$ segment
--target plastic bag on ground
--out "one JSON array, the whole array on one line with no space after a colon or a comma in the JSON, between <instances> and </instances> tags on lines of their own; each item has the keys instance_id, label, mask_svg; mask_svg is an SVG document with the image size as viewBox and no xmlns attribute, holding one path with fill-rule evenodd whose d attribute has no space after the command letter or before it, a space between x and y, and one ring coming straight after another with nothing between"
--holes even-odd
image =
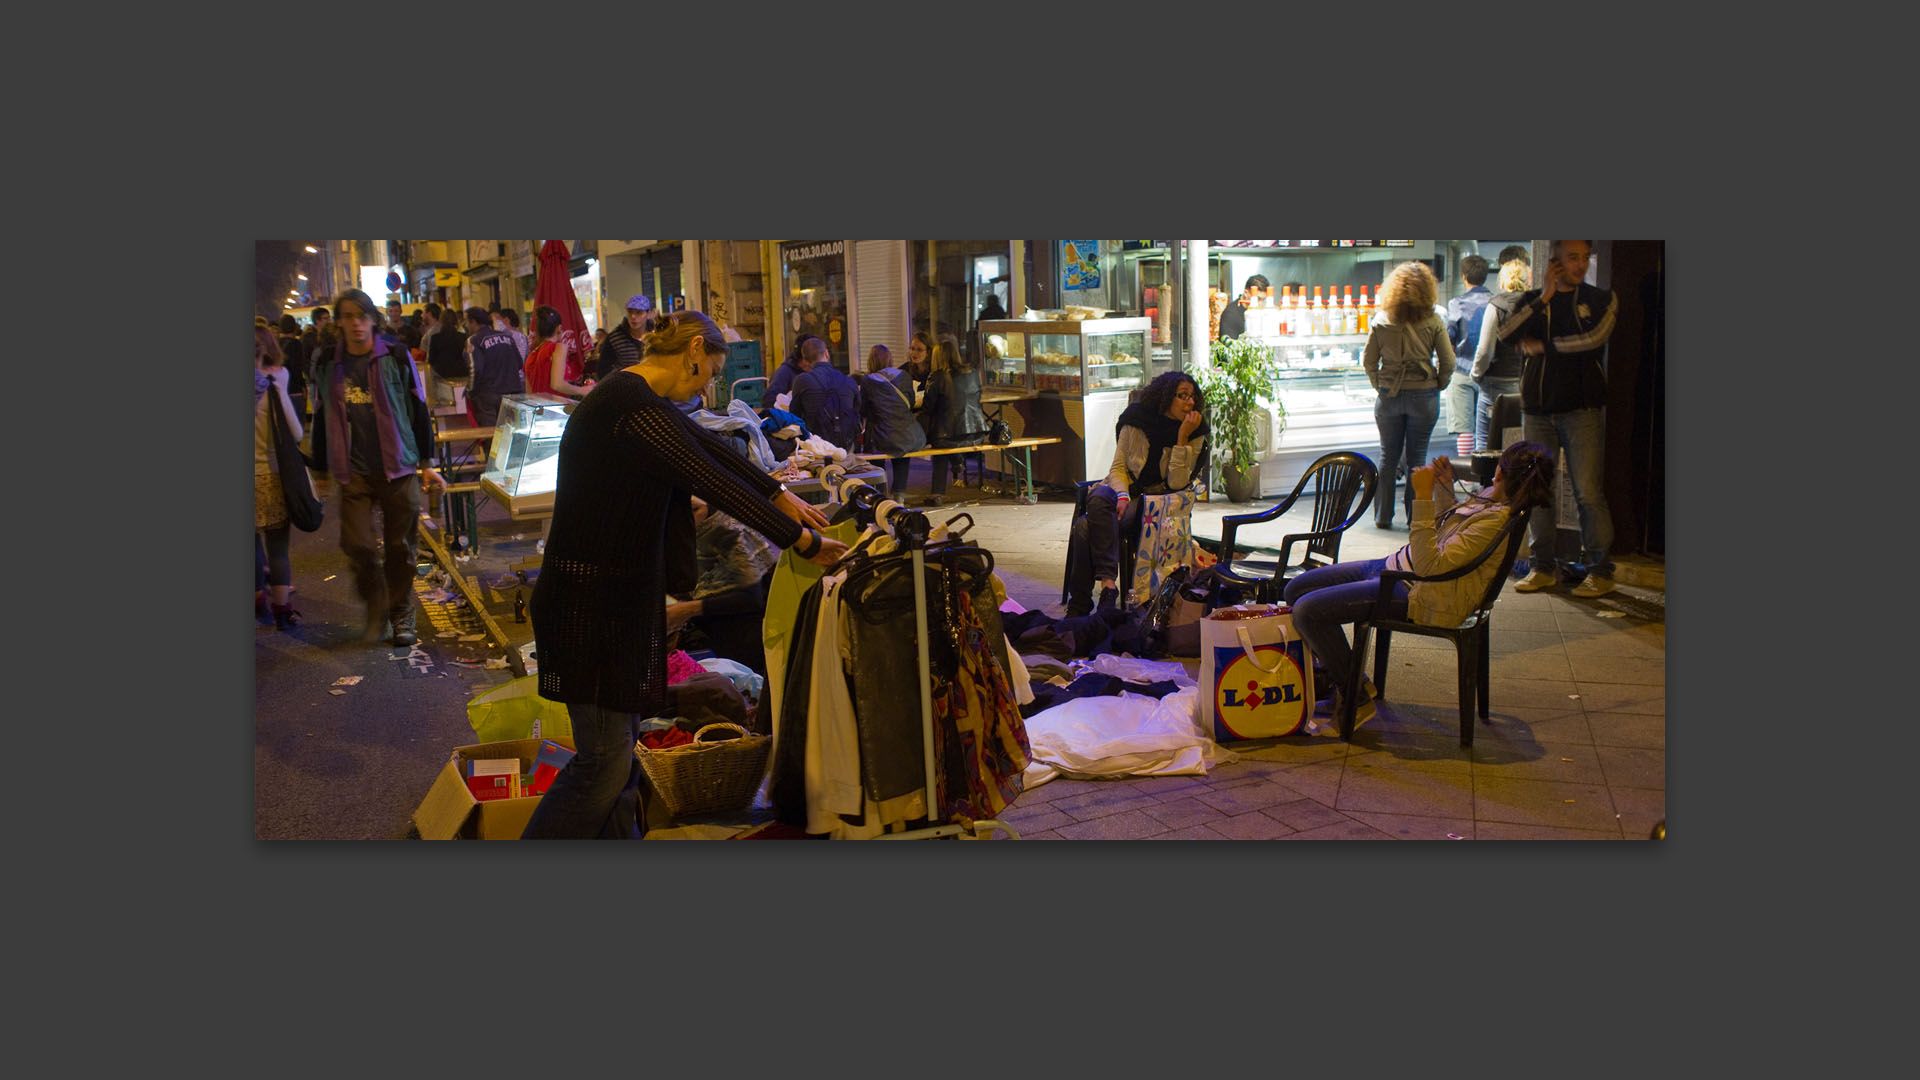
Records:
<instances>
[{"instance_id":1,"label":"plastic bag on ground","mask_svg":"<svg viewBox=\"0 0 1920 1080\"><path fill-rule=\"evenodd\" d=\"M537 692L538 678L535 674L515 679L473 697L467 705L468 720L481 743L532 738L572 737L570 717L565 704L540 697Z\"/></svg>"},{"instance_id":2,"label":"plastic bag on ground","mask_svg":"<svg viewBox=\"0 0 1920 1080\"><path fill-rule=\"evenodd\" d=\"M1237 760L1237 756L1213 742L1198 726L1199 689L1182 673L1186 686L1161 700L1131 693L1071 700L1033 715L1025 723L1034 761L1022 778L1029 789L1058 775L1083 778L1166 775L1203 775L1212 768Z\"/></svg>"}]
</instances>

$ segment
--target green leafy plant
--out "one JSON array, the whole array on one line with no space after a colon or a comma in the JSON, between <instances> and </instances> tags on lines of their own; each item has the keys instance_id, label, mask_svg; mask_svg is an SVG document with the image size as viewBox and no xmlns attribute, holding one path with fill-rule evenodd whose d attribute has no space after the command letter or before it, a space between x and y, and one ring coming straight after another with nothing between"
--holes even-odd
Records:
<instances>
[{"instance_id":1,"label":"green leafy plant","mask_svg":"<svg viewBox=\"0 0 1920 1080\"><path fill-rule=\"evenodd\" d=\"M1218 452L1214 457L1223 465L1243 472L1257 464L1256 446L1257 418L1261 409L1260 398L1271 395L1271 347L1245 338L1213 342L1207 364L1190 371L1205 398L1207 419ZM1285 408L1275 397L1272 406L1277 426L1273 436L1276 440L1286 421Z\"/></svg>"}]
</instances>

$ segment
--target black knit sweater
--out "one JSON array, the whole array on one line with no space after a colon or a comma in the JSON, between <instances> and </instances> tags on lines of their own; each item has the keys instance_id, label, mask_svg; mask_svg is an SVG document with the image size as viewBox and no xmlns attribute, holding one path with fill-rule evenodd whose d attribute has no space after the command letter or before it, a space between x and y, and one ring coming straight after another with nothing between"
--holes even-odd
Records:
<instances>
[{"instance_id":1,"label":"black knit sweater","mask_svg":"<svg viewBox=\"0 0 1920 1080\"><path fill-rule=\"evenodd\" d=\"M560 444L554 513L530 609L536 641L540 695L549 699L653 716L664 705L666 688L665 595L690 593L697 575L690 491L786 548L798 542L803 530L770 503L780 486L657 394L639 374L620 371L599 384L573 409Z\"/></svg>"}]
</instances>

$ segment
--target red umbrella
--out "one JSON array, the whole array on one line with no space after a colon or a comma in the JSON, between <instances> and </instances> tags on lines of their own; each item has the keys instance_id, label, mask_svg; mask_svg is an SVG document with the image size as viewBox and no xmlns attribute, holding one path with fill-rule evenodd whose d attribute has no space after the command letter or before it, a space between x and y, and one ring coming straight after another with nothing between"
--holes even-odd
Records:
<instances>
[{"instance_id":1,"label":"red umbrella","mask_svg":"<svg viewBox=\"0 0 1920 1080\"><path fill-rule=\"evenodd\" d=\"M586 356L592 345L592 335L587 326L572 287L568 268L569 250L564 241L552 239L545 241L540 252L535 296L536 304L551 307L560 314L562 321L558 339L566 347L570 368L584 370Z\"/></svg>"}]
</instances>

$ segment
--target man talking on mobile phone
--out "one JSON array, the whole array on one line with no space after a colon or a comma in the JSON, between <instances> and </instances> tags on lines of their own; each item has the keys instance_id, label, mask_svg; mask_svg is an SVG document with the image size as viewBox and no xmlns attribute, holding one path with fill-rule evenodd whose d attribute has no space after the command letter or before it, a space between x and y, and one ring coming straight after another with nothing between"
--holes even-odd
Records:
<instances>
[{"instance_id":1,"label":"man talking on mobile phone","mask_svg":"<svg viewBox=\"0 0 1920 1080\"><path fill-rule=\"evenodd\" d=\"M1521 383L1523 438L1562 454L1579 509L1580 567L1566 569L1586 574L1571 591L1576 597L1595 598L1615 589L1610 549L1614 530L1604 491L1604 408L1607 398L1606 346L1615 325L1618 298L1610 291L1584 283L1592 249L1588 240L1553 240L1541 288L1524 292L1513 313L1494 330L1501 342L1517 341L1524 356ZM1535 510L1529 526L1530 574L1514 586L1519 593L1536 591L1556 584L1556 503L1551 501Z\"/></svg>"}]
</instances>

